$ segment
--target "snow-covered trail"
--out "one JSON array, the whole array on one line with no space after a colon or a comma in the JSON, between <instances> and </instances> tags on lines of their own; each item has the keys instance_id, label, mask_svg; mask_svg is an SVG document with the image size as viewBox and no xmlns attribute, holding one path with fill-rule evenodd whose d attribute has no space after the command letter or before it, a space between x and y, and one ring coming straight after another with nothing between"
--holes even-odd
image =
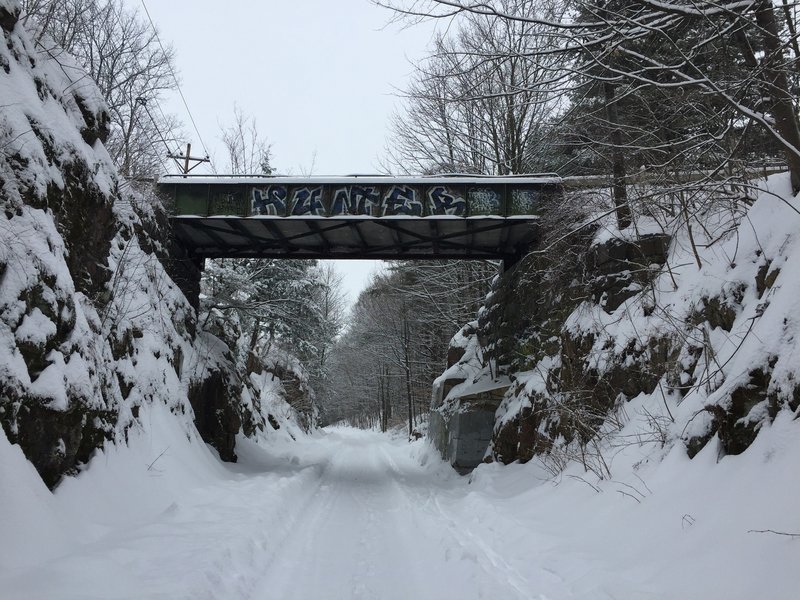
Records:
<instances>
[{"instance_id":1,"label":"snow-covered trail","mask_svg":"<svg viewBox=\"0 0 800 600\"><path fill-rule=\"evenodd\" d=\"M339 429L285 446L273 455L254 445L244 448L241 462L203 486L196 487L155 514L137 516L120 525L100 518L90 527L82 526L84 541L63 554L24 568L0 572L0 597L7 599L249 599L256 600L343 599L550 598L574 597L554 572L527 564L522 571L510 563L516 550L488 532L469 528L447 506L464 494L465 482L442 465L424 466L405 440L359 430Z\"/></svg>"},{"instance_id":2,"label":"snow-covered trail","mask_svg":"<svg viewBox=\"0 0 800 600\"><path fill-rule=\"evenodd\" d=\"M100 456L87 471L50 495L20 453L0 437L0 481L18 486L14 495L0 485L0 509L11 499L10 512L0 510L0 599L5 600L155 600L448 599L624 600L796 598L793 567L799 554L795 538L750 534L749 530L774 525L790 531L793 523L777 521L760 508L771 502L778 515L791 514L797 487L784 481L800 451L796 423L788 420L773 427L749 455L719 464L714 454L702 454L690 462L680 448L628 479L597 483L602 494L577 476L551 480L534 465L483 465L469 478L457 476L427 444L360 430L334 429L263 446L241 439L238 465L222 465L205 447L181 442L176 428ZM641 502L617 493L618 489L640 494ZM165 416L158 427L175 427ZM764 579L757 574L769 572L783 575Z\"/></svg>"},{"instance_id":3,"label":"snow-covered trail","mask_svg":"<svg viewBox=\"0 0 800 600\"><path fill-rule=\"evenodd\" d=\"M304 508L306 517L276 559L266 570L252 597L296 599L316 598L395 599L448 597L449 592L463 598L525 598L529 597L506 572L495 572L489 559L477 548L465 546L463 538L456 536L448 521L443 519L429 505L417 503L421 490L429 496L432 476L424 477L407 460L399 467L395 459L403 457L403 446L393 445L373 433L342 431L334 435L335 451L320 474L318 490L310 504ZM443 591L442 582L447 582L447 592Z\"/></svg>"}]
</instances>

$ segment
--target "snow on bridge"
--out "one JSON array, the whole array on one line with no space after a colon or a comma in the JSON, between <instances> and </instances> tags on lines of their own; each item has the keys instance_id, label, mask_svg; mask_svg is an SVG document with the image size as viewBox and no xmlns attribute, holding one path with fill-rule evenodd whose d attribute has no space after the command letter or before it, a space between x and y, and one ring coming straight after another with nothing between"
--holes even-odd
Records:
<instances>
[{"instance_id":1,"label":"snow on bridge","mask_svg":"<svg viewBox=\"0 0 800 600\"><path fill-rule=\"evenodd\" d=\"M353 176L344 177L172 176L162 178L158 184L173 206L172 222L175 235L193 258L254 257L270 258L365 259L422 259L445 258L476 259L498 258L513 263L537 240L537 223L542 206L562 192L561 179L556 176L455 176L417 177Z\"/></svg>"}]
</instances>

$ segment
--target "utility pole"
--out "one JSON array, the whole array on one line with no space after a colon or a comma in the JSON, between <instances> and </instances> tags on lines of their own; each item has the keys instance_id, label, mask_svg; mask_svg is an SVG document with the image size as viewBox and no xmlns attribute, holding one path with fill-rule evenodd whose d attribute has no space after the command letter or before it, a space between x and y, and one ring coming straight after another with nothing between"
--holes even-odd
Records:
<instances>
[{"instance_id":1,"label":"utility pole","mask_svg":"<svg viewBox=\"0 0 800 600\"><path fill-rule=\"evenodd\" d=\"M167 154L168 158L175 160L184 177L188 176L188 173L198 166L203 163L210 163L210 158L207 156L203 158L195 157L191 157L191 143L187 143L185 155L177 154Z\"/></svg>"}]
</instances>

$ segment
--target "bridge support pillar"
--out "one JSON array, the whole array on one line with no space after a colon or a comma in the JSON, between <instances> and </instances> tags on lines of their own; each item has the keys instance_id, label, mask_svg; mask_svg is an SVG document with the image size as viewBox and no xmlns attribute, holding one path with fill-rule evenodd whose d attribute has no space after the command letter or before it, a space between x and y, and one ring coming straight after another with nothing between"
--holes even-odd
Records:
<instances>
[{"instance_id":1,"label":"bridge support pillar","mask_svg":"<svg viewBox=\"0 0 800 600\"><path fill-rule=\"evenodd\" d=\"M522 258L522 254L519 253L515 254L505 255L502 260L501 269L502 273L506 273L510 271L520 260Z\"/></svg>"},{"instance_id":2,"label":"bridge support pillar","mask_svg":"<svg viewBox=\"0 0 800 600\"><path fill-rule=\"evenodd\" d=\"M165 262L165 270L183 293L195 311L199 311L200 283L205 260L201 258L191 257L180 244L173 241L170 248L170 259Z\"/></svg>"}]
</instances>

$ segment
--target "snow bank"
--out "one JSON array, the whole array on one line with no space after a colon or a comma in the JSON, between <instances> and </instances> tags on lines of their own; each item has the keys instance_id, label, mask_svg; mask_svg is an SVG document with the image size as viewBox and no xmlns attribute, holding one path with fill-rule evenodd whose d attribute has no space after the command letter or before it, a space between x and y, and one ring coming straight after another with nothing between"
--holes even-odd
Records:
<instances>
[{"instance_id":1,"label":"snow bank","mask_svg":"<svg viewBox=\"0 0 800 600\"><path fill-rule=\"evenodd\" d=\"M610 455L613 478L599 481L577 464L570 465L556 478L535 459L525 464L481 465L470 475L470 494L453 502L471 525L476 524L501 540L509 555L525 555L518 563L519 569L542 567L569 584L571 595L555 592L547 598L698 598L709 599L748 598L793 599L796 595L796 563L800 556L797 539L783 534L800 534L795 502L800 489L800 481L791 476L800 461L800 422L786 411L765 427L745 454L718 458L719 443L710 443L691 461L680 444L664 450L632 442ZM633 436L641 433L628 425L620 436Z\"/></svg>"}]
</instances>

